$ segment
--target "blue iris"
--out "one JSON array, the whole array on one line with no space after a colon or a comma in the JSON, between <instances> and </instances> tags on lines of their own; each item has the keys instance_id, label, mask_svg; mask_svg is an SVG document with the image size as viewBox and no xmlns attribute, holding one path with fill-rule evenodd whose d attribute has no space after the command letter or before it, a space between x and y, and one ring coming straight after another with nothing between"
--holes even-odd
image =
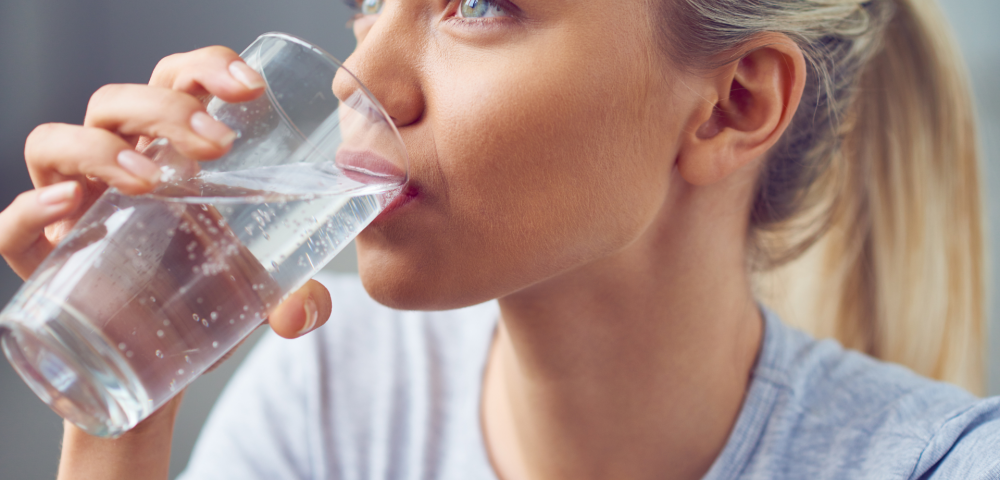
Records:
<instances>
[{"instance_id":1,"label":"blue iris","mask_svg":"<svg viewBox=\"0 0 1000 480\"><path fill-rule=\"evenodd\" d=\"M377 14L380 12L384 3L384 0L364 0L361 4L361 12L366 15Z\"/></svg>"},{"instance_id":2,"label":"blue iris","mask_svg":"<svg viewBox=\"0 0 1000 480\"><path fill-rule=\"evenodd\" d=\"M462 0L461 7L461 16L465 18L486 18L504 15L504 10L500 7L490 0Z\"/></svg>"}]
</instances>

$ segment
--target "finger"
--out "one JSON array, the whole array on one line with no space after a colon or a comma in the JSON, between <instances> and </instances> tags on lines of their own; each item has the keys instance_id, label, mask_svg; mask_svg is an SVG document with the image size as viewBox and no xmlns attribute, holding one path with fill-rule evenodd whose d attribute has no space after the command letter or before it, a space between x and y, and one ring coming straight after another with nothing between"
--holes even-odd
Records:
<instances>
[{"instance_id":1,"label":"finger","mask_svg":"<svg viewBox=\"0 0 1000 480\"><path fill-rule=\"evenodd\" d=\"M194 96L214 95L225 101L232 103L247 101L257 97L262 93L265 85L263 78L243 61L236 52L226 47L212 46L190 52L172 55L161 60L154 70L149 85L181 91Z\"/></svg>"},{"instance_id":2,"label":"finger","mask_svg":"<svg viewBox=\"0 0 1000 480\"><path fill-rule=\"evenodd\" d=\"M216 158L225 153L236 138L236 134L227 126L209 116L200 101L188 94L164 88L139 85L117 84L103 86L92 96L84 122L85 126L99 128L120 133L127 136L145 136L167 138L182 155L197 160Z\"/></svg>"},{"instance_id":3,"label":"finger","mask_svg":"<svg viewBox=\"0 0 1000 480\"><path fill-rule=\"evenodd\" d=\"M284 338L295 338L303 335L325 324L329 317L332 310L332 305L329 293L323 285L311 279L307 284L289 296L269 317L269 324L273 331Z\"/></svg>"},{"instance_id":4,"label":"finger","mask_svg":"<svg viewBox=\"0 0 1000 480\"><path fill-rule=\"evenodd\" d=\"M159 169L152 161L136 152L119 136L105 130L55 123L38 126L28 137L25 147L25 157L30 175L35 185L41 187L72 179L80 180L86 177L96 177L127 194L137 194L149 192L157 182L161 174Z\"/></svg>"},{"instance_id":5,"label":"finger","mask_svg":"<svg viewBox=\"0 0 1000 480\"><path fill-rule=\"evenodd\" d=\"M82 190L77 182L69 181L22 193L4 210L0 214L0 253L10 266L22 279L26 279L52 250L54 246L44 233L45 227L70 215L79 207L82 199Z\"/></svg>"}]
</instances>

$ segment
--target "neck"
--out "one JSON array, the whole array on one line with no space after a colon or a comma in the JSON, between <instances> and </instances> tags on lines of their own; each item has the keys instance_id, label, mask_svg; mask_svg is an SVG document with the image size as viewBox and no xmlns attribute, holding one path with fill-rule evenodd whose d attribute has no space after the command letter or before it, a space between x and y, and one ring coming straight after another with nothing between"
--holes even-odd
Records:
<instances>
[{"instance_id":1,"label":"neck","mask_svg":"<svg viewBox=\"0 0 1000 480\"><path fill-rule=\"evenodd\" d=\"M751 291L745 264L745 221L707 221L690 218L668 218L661 223L669 228L652 225L642 237L614 255L501 299L502 323L491 354L484 387L484 425L491 454L501 476L507 480L574 478L701 478L724 447L738 415L760 343L762 321ZM689 205L683 210L705 212L706 206Z\"/></svg>"}]
</instances>

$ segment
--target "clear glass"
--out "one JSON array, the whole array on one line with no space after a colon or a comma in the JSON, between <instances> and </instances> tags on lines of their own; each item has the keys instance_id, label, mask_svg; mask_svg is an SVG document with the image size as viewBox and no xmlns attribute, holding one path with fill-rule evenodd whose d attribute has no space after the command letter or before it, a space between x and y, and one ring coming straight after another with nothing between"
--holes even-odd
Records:
<instances>
[{"instance_id":1,"label":"clear glass","mask_svg":"<svg viewBox=\"0 0 1000 480\"><path fill-rule=\"evenodd\" d=\"M241 56L266 79L266 93L256 100L233 105L213 98L206 103L209 113L239 133L230 152L218 161L196 162L183 157L164 139L154 141L144 152L161 166L162 182L152 194L132 197L111 189L102 195L0 314L0 345L16 370L38 396L62 416L93 435L115 437L128 430L173 397L255 329L284 298L311 278L392 201L407 180L407 155L398 133L381 106L353 75L322 50L285 34L267 34L257 39Z\"/></svg>"}]
</instances>

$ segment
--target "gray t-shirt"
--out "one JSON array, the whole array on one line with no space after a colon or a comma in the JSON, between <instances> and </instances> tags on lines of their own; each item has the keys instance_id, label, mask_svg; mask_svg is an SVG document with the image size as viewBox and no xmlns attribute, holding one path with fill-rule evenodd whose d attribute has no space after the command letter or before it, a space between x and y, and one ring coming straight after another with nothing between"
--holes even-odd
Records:
<instances>
[{"instance_id":1,"label":"gray t-shirt","mask_svg":"<svg viewBox=\"0 0 1000 480\"><path fill-rule=\"evenodd\" d=\"M448 312L401 312L382 307L368 297L355 276L321 276L334 299L334 315L324 327L300 339L288 341L269 334L255 347L216 405L198 441L184 480L253 479L403 479L496 480L483 444L479 415L481 380L499 312L495 302ZM818 341L783 324L766 310L764 341L744 405L728 442L705 479L1000 479L1000 397L981 400L953 386L925 379L899 366L882 363L828 341Z\"/></svg>"}]
</instances>

